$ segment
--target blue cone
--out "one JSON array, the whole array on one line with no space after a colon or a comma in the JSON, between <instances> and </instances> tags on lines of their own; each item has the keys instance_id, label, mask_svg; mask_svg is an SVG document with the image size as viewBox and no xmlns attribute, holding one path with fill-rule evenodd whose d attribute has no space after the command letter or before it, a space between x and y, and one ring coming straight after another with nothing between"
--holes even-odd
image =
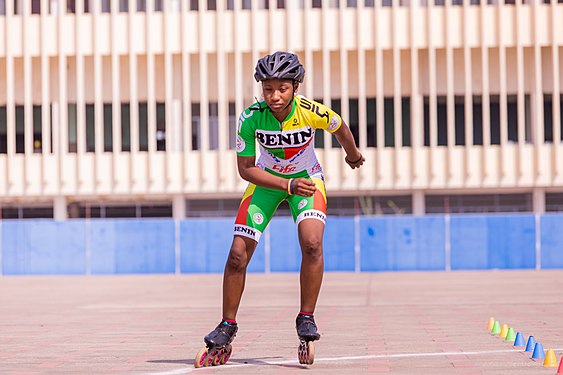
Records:
<instances>
[{"instance_id":1,"label":"blue cone","mask_svg":"<svg viewBox=\"0 0 563 375\"><path fill-rule=\"evenodd\" d=\"M532 352L534 349L535 345L535 341L534 336L529 336L525 350L527 352Z\"/></svg>"},{"instance_id":2,"label":"blue cone","mask_svg":"<svg viewBox=\"0 0 563 375\"><path fill-rule=\"evenodd\" d=\"M525 346L524 340L523 336L521 332L518 332L514 341L513 347L514 346Z\"/></svg>"},{"instance_id":3,"label":"blue cone","mask_svg":"<svg viewBox=\"0 0 563 375\"><path fill-rule=\"evenodd\" d=\"M545 358L545 352L541 343L539 342L536 343L536 344L531 358L536 359L541 359Z\"/></svg>"}]
</instances>

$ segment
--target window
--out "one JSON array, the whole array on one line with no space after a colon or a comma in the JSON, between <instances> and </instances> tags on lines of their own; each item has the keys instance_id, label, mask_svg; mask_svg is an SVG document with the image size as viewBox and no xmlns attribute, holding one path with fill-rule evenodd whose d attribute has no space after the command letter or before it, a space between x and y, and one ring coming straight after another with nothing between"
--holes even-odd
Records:
<instances>
[{"instance_id":1,"label":"window","mask_svg":"<svg viewBox=\"0 0 563 375\"><path fill-rule=\"evenodd\" d=\"M433 125L437 127L437 146L447 146L447 100L446 96L437 96L437 124ZM430 124L430 99L427 95L424 98L424 109L423 113L424 121L424 146L430 146L430 127L434 124Z\"/></svg>"},{"instance_id":2,"label":"window","mask_svg":"<svg viewBox=\"0 0 563 375\"><path fill-rule=\"evenodd\" d=\"M104 152L112 152L113 150L112 117L112 103L104 103L103 107L103 111L104 143Z\"/></svg>"},{"instance_id":3,"label":"window","mask_svg":"<svg viewBox=\"0 0 563 375\"><path fill-rule=\"evenodd\" d=\"M465 100L464 96L455 96L455 105L454 109L455 115L454 114L455 128L455 145L466 145L465 134Z\"/></svg>"},{"instance_id":4,"label":"window","mask_svg":"<svg viewBox=\"0 0 563 375\"><path fill-rule=\"evenodd\" d=\"M86 152L95 152L95 108L94 104L86 104L85 112L86 122L86 132L85 136L86 140Z\"/></svg>"},{"instance_id":5,"label":"window","mask_svg":"<svg viewBox=\"0 0 563 375\"><path fill-rule=\"evenodd\" d=\"M563 212L563 192L558 192L560 193L546 193L545 196L545 206L546 212Z\"/></svg>"},{"instance_id":6,"label":"window","mask_svg":"<svg viewBox=\"0 0 563 375\"><path fill-rule=\"evenodd\" d=\"M499 95L490 95L490 129L491 145L496 145L500 144L500 99Z\"/></svg>"},{"instance_id":7,"label":"window","mask_svg":"<svg viewBox=\"0 0 563 375\"><path fill-rule=\"evenodd\" d=\"M219 129L218 104L217 102L209 102L209 117L208 115L209 123L209 150L218 150Z\"/></svg>"},{"instance_id":8,"label":"window","mask_svg":"<svg viewBox=\"0 0 563 375\"><path fill-rule=\"evenodd\" d=\"M358 103L358 99L349 99L349 115L348 124L353 135L356 145L359 145L359 124Z\"/></svg>"},{"instance_id":9,"label":"window","mask_svg":"<svg viewBox=\"0 0 563 375\"><path fill-rule=\"evenodd\" d=\"M402 121L402 142L403 147L411 147L411 112L410 97L402 97L401 101Z\"/></svg>"},{"instance_id":10,"label":"window","mask_svg":"<svg viewBox=\"0 0 563 375\"><path fill-rule=\"evenodd\" d=\"M200 103L192 103L192 150L198 150L201 148L200 141Z\"/></svg>"},{"instance_id":11,"label":"window","mask_svg":"<svg viewBox=\"0 0 563 375\"><path fill-rule=\"evenodd\" d=\"M121 147L123 152L131 151L131 147L130 124L130 103L121 103L121 129L122 143Z\"/></svg>"},{"instance_id":12,"label":"window","mask_svg":"<svg viewBox=\"0 0 563 375\"><path fill-rule=\"evenodd\" d=\"M186 200L186 216L189 217L226 217L224 216L232 217L237 214L240 203L240 199L210 199Z\"/></svg>"},{"instance_id":13,"label":"window","mask_svg":"<svg viewBox=\"0 0 563 375\"><path fill-rule=\"evenodd\" d=\"M473 96L473 145L483 145L483 123L482 100L482 96Z\"/></svg>"},{"instance_id":14,"label":"window","mask_svg":"<svg viewBox=\"0 0 563 375\"><path fill-rule=\"evenodd\" d=\"M33 153L42 153L42 107L39 105L34 105L33 108Z\"/></svg>"},{"instance_id":15,"label":"window","mask_svg":"<svg viewBox=\"0 0 563 375\"><path fill-rule=\"evenodd\" d=\"M522 193L520 194L486 194L464 195L428 195L425 197L426 213L477 213L510 212L532 212L532 193Z\"/></svg>"},{"instance_id":16,"label":"window","mask_svg":"<svg viewBox=\"0 0 563 375\"><path fill-rule=\"evenodd\" d=\"M394 147L395 143L394 134L394 105L392 97L385 97L384 100L384 147Z\"/></svg>"},{"instance_id":17,"label":"window","mask_svg":"<svg viewBox=\"0 0 563 375\"><path fill-rule=\"evenodd\" d=\"M0 106L0 154L7 154L7 110L6 106L2 106L1 108Z\"/></svg>"},{"instance_id":18,"label":"window","mask_svg":"<svg viewBox=\"0 0 563 375\"><path fill-rule=\"evenodd\" d=\"M148 151L148 106L146 102L139 102L138 106L139 114L139 151Z\"/></svg>"},{"instance_id":19,"label":"window","mask_svg":"<svg viewBox=\"0 0 563 375\"><path fill-rule=\"evenodd\" d=\"M367 147L376 147L377 143L377 131L376 126L377 122L376 103L376 98L367 98L366 108L367 112Z\"/></svg>"},{"instance_id":20,"label":"window","mask_svg":"<svg viewBox=\"0 0 563 375\"><path fill-rule=\"evenodd\" d=\"M166 151L166 116L165 103L156 103L156 139L157 151Z\"/></svg>"},{"instance_id":21,"label":"window","mask_svg":"<svg viewBox=\"0 0 563 375\"><path fill-rule=\"evenodd\" d=\"M31 13L34 14L40 14L41 12L41 1L39 0L32 0L31 5ZM2 0L0 0L0 3L1 3L4 1ZM2 5L0 4L0 9ZM1 13L1 9L0 11Z\"/></svg>"},{"instance_id":22,"label":"window","mask_svg":"<svg viewBox=\"0 0 563 375\"><path fill-rule=\"evenodd\" d=\"M46 218L53 218L53 206L33 206L29 207L19 206L12 206L2 207L0 206L1 215L0 216L3 219L23 219Z\"/></svg>"},{"instance_id":23,"label":"window","mask_svg":"<svg viewBox=\"0 0 563 375\"><path fill-rule=\"evenodd\" d=\"M73 153L77 153L77 107L76 103L68 103L67 110L68 132L68 152Z\"/></svg>"},{"instance_id":24,"label":"window","mask_svg":"<svg viewBox=\"0 0 563 375\"><path fill-rule=\"evenodd\" d=\"M331 216L371 215L395 215L412 214L412 196L408 195L399 195L395 196L367 196L345 197L328 197L327 204L327 213Z\"/></svg>"},{"instance_id":25,"label":"window","mask_svg":"<svg viewBox=\"0 0 563 375\"><path fill-rule=\"evenodd\" d=\"M553 123L553 94L544 94L544 131L544 142L549 143L556 141L561 142L563 139L563 112L560 116L560 133L561 139L557 140L554 139L554 127L558 125ZM563 94L561 97L560 110L563 110Z\"/></svg>"},{"instance_id":26,"label":"window","mask_svg":"<svg viewBox=\"0 0 563 375\"><path fill-rule=\"evenodd\" d=\"M24 128L25 115L24 106L20 105L16 105L15 109L16 133L16 153L25 153L25 126Z\"/></svg>"}]
</instances>

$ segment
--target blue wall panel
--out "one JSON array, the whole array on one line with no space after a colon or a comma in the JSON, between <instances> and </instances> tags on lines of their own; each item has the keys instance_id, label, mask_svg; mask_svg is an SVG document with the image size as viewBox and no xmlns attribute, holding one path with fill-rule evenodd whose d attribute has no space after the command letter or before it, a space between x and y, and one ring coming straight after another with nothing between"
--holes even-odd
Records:
<instances>
[{"instance_id":1,"label":"blue wall panel","mask_svg":"<svg viewBox=\"0 0 563 375\"><path fill-rule=\"evenodd\" d=\"M64 222L57 222L50 220L20 220L16 221L2 221L2 262L3 274L10 275L77 274L84 274L86 269L85 242L85 224L83 220L71 220Z\"/></svg>"},{"instance_id":2,"label":"blue wall panel","mask_svg":"<svg viewBox=\"0 0 563 375\"><path fill-rule=\"evenodd\" d=\"M179 233L175 233L176 223L171 219L105 219L56 221L48 220L3 220L1 228L1 272L6 275L59 274L85 274L87 270L86 249L90 249L90 269L93 274L154 273L174 273L176 269L175 239L179 238L181 273L222 273L233 238L233 218L198 218L182 220L179 224ZM424 270L445 270L446 225L444 216L386 216L382 217L363 217L359 218L360 248L360 267L362 271ZM535 269L536 216L529 214L487 215L454 215L450 217L451 269ZM353 217L328 217L324 240L325 271L353 271L355 266L355 222ZM272 272L296 272L300 270L301 255L296 226L291 217L275 217L269 227L270 251L270 267ZM563 268L563 214L547 214L541 216L541 268ZM265 272L265 243L267 239L264 234L248 267L248 272Z\"/></svg>"},{"instance_id":3,"label":"blue wall panel","mask_svg":"<svg viewBox=\"0 0 563 375\"><path fill-rule=\"evenodd\" d=\"M325 268L326 271L354 271L355 267L354 242L354 217L328 217L324 235L323 245Z\"/></svg>"},{"instance_id":4,"label":"blue wall panel","mask_svg":"<svg viewBox=\"0 0 563 375\"><path fill-rule=\"evenodd\" d=\"M533 215L524 215L512 214L510 215L456 215L451 217L451 255L452 269L502 269L535 268L535 220Z\"/></svg>"},{"instance_id":5,"label":"blue wall panel","mask_svg":"<svg viewBox=\"0 0 563 375\"><path fill-rule=\"evenodd\" d=\"M174 224L173 219L113 219L115 220L105 219L103 220L92 220L90 224L91 228L90 242L91 256L91 273L96 274L175 273Z\"/></svg>"},{"instance_id":6,"label":"blue wall panel","mask_svg":"<svg viewBox=\"0 0 563 375\"><path fill-rule=\"evenodd\" d=\"M269 225L270 229L271 247L271 272L294 272L299 271L301 262L301 254L296 225L291 217L275 217Z\"/></svg>"},{"instance_id":7,"label":"blue wall panel","mask_svg":"<svg viewBox=\"0 0 563 375\"><path fill-rule=\"evenodd\" d=\"M361 270L366 271L415 270L439 270L445 268L445 256L444 249L445 229L444 218L440 216L410 217L366 217L360 219Z\"/></svg>"},{"instance_id":8,"label":"blue wall panel","mask_svg":"<svg viewBox=\"0 0 563 375\"><path fill-rule=\"evenodd\" d=\"M228 254L232 243L234 218L209 219L186 219L180 223L181 269L181 273L222 273L224 269ZM264 239L263 235L255 251L248 268L248 272L264 272L265 268Z\"/></svg>"},{"instance_id":9,"label":"blue wall panel","mask_svg":"<svg viewBox=\"0 0 563 375\"><path fill-rule=\"evenodd\" d=\"M542 268L563 268L563 214L549 214L541 217L541 264Z\"/></svg>"}]
</instances>

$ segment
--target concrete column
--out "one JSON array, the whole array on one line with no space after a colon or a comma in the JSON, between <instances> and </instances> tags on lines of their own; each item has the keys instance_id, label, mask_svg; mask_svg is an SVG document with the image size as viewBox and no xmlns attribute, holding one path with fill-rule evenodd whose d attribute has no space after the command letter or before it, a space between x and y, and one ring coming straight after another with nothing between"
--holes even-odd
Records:
<instances>
[{"instance_id":1,"label":"concrete column","mask_svg":"<svg viewBox=\"0 0 563 375\"><path fill-rule=\"evenodd\" d=\"M532 195L533 199L533 210L535 214L541 214L545 213L545 190L541 188L535 188Z\"/></svg>"},{"instance_id":2,"label":"concrete column","mask_svg":"<svg viewBox=\"0 0 563 375\"><path fill-rule=\"evenodd\" d=\"M181 220L185 218L186 216L186 201L184 196L180 194L173 196L172 208L173 212L173 218L176 220Z\"/></svg>"},{"instance_id":3,"label":"concrete column","mask_svg":"<svg viewBox=\"0 0 563 375\"><path fill-rule=\"evenodd\" d=\"M425 213L425 196L424 191L418 190L414 190L412 196L413 215L424 215Z\"/></svg>"},{"instance_id":4,"label":"concrete column","mask_svg":"<svg viewBox=\"0 0 563 375\"><path fill-rule=\"evenodd\" d=\"M62 196L58 196L54 198L53 203L53 211L54 219L57 221L63 221L67 219L68 215L67 210L67 206L66 197Z\"/></svg>"}]
</instances>

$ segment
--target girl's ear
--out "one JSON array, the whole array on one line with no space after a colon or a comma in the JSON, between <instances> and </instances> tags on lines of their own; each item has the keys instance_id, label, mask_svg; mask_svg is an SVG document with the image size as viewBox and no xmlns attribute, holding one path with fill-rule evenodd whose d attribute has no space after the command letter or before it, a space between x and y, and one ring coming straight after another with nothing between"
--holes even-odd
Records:
<instances>
[{"instance_id":1,"label":"girl's ear","mask_svg":"<svg viewBox=\"0 0 563 375\"><path fill-rule=\"evenodd\" d=\"M295 95L298 91L299 86L299 82L295 82L294 85L294 93Z\"/></svg>"}]
</instances>

